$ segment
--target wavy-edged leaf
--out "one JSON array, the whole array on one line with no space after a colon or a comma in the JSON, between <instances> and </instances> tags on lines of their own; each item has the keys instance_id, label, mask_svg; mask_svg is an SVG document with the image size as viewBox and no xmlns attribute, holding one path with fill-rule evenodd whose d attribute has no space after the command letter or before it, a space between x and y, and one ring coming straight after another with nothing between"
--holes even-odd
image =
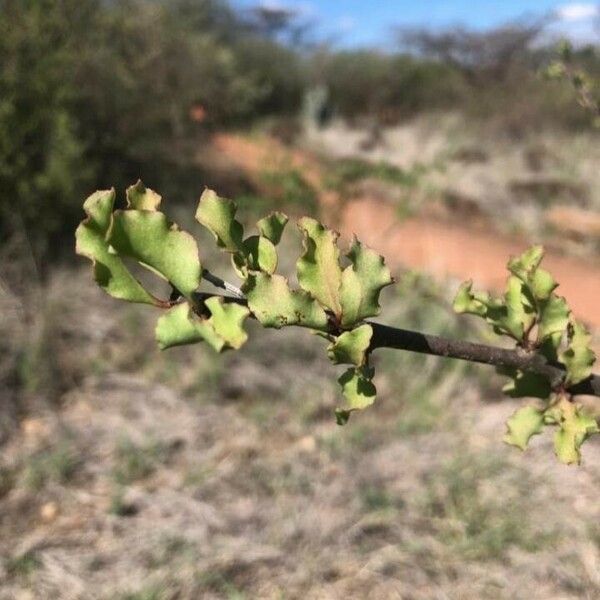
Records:
<instances>
[{"instance_id":1,"label":"wavy-edged leaf","mask_svg":"<svg viewBox=\"0 0 600 600\"><path fill-rule=\"evenodd\" d=\"M276 211L261 219L256 223L260 234L270 240L274 245L278 245L281 239L285 227L289 220L288 216L283 213Z\"/></svg>"},{"instance_id":2,"label":"wavy-edged leaf","mask_svg":"<svg viewBox=\"0 0 600 600\"><path fill-rule=\"evenodd\" d=\"M490 302L490 297L488 293L474 292L472 290L473 283L471 279L462 283L459 288L453 302L453 307L454 311L460 314L471 314L483 317L487 314L488 306Z\"/></svg>"},{"instance_id":3,"label":"wavy-edged leaf","mask_svg":"<svg viewBox=\"0 0 600 600\"><path fill-rule=\"evenodd\" d=\"M336 409L336 420L339 426L346 424L350 417L351 413L357 410L362 410L373 404L376 398L376 388L372 381L375 370L366 366L347 369L338 380L341 386L345 401L344 406Z\"/></svg>"},{"instance_id":4,"label":"wavy-edged leaf","mask_svg":"<svg viewBox=\"0 0 600 600\"><path fill-rule=\"evenodd\" d=\"M592 374L592 367L596 359L595 354L590 347L591 337L584 325L574 320L568 327L568 346L560 355L560 360L565 366L567 371L566 384L572 385L584 380Z\"/></svg>"},{"instance_id":5,"label":"wavy-edged leaf","mask_svg":"<svg viewBox=\"0 0 600 600\"><path fill-rule=\"evenodd\" d=\"M562 415L558 430L554 437L554 445L556 454L559 460L565 464L579 464L581 460L581 446L591 435L599 432L598 424L592 417L583 413L580 408L567 400L563 400L560 407Z\"/></svg>"},{"instance_id":6,"label":"wavy-edged leaf","mask_svg":"<svg viewBox=\"0 0 600 600\"><path fill-rule=\"evenodd\" d=\"M118 254L133 258L162 276L184 295L189 298L201 283L201 266L196 241L189 233L179 230L176 225L169 222L164 214L159 212L132 210L115 211L112 223L108 233L108 241Z\"/></svg>"},{"instance_id":7,"label":"wavy-edged leaf","mask_svg":"<svg viewBox=\"0 0 600 600\"><path fill-rule=\"evenodd\" d=\"M342 273L339 263L339 250L336 244L339 234L327 228L316 220L308 217L304 217L298 221L298 226L304 235L304 252L297 262L297 271L298 281L301 287L324 306L328 308L337 316L341 316L340 290Z\"/></svg>"},{"instance_id":8,"label":"wavy-edged leaf","mask_svg":"<svg viewBox=\"0 0 600 600\"><path fill-rule=\"evenodd\" d=\"M205 340L215 351L220 352L228 348L239 349L247 339L247 335L243 329L243 322L250 312L246 307L235 304L224 304L222 298L212 297L205 302L212 315L209 319L202 319L193 313L188 303L184 302L173 307L166 312L158 319L155 334L159 347L163 350L175 346L198 343Z\"/></svg>"},{"instance_id":9,"label":"wavy-edged leaf","mask_svg":"<svg viewBox=\"0 0 600 600\"><path fill-rule=\"evenodd\" d=\"M270 275L266 273L255 273L249 275L242 289L248 301L249 308L263 326L279 328L289 325L297 325L323 331L327 331L327 315L321 306L306 292L299 290L290 290L287 280L281 275Z\"/></svg>"},{"instance_id":10,"label":"wavy-edged leaf","mask_svg":"<svg viewBox=\"0 0 600 600\"><path fill-rule=\"evenodd\" d=\"M385 265L384 258L373 250L362 245L355 237L347 256L352 264L343 270L340 291L340 300L342 312L341 323L342 327L349 327L368 317L376 316L380 313L379 296L382 289L393 283L390 271Z\"/></svg>"},{"instance_id":11,"label":"wavy-edged leaf","mask_svg":"<svg viewBox=\"0 0 600 600\"><path fill-rule=\"evenodd\" d=\"M529 441L533 436L542 432L544 424L544 411L531 406L526 406L516 411L507 421L507 432L504 438L504 442L517 447L524 451L527 448Z\"/></svg>"},{"instance_id":12,"label":"wavy-edged leaf","mask_svg":"<svg viewBox=\"0 0 600 600\"><path fill-rule=\"evenodd\" d=\"M184 302L171 308L158 319L155 334L156 339L161 350L176 346L198 343L205 340L218 352L224 347L224 340L216 334L212 326L205 320L200 319L192 312L188 303Z\"/></svg>"},{"instance_id":13,"label":"wavy-edged leaf","mask_svg":"<svg viewBox=\"0 0 600 600\"><path fill-rule=\"evenodd\" d=\"M560 341L563 333L568 327L570 314L571 312L564 298L555 295L551 295L545 300L540 303L540 310L538 326L538 342L542 343L549 338ZM557 337L555 334L561 334Z\"/></svg>"},{"instance_id":14,"label":"wavy-edged leaf","mask_svg":"<svg viewBox=\"0 0 600 600\"><path fill-rule=\"evenodd\" d=\"M505 314L494 316L491 312L488 312L488 319L500 329L518 340L522 339L525 333L533 323L535 319L535 310L526 293L523 282L515 276L510 276L507 282L507 289L505 295L505 302L506 310Z\"/></svg>"},{"instance_id":15,"label":"wavy-edged leaf","mask_svg":"<svg viewBox=\"0 0 600 600\"><path fill-rule=\"evenodd\" d=\"M243 251L245 258L245 266L249 269L255 271L262 271L269 274L273 274L277 267L278 260L276 248L273 243L268 238L261 235L262 236L251 236L243 241ZM243 268L244 262L239 260L239 268ZM233 262L238 266L238 260Z\"/></svg>"},{"instance_id":16,"label":"wavy-edged leaf","mask_svg":"<svg viewBox=\"0 0 600 600\"><path fill-rule=\"evenodd\" d=\"M205 303L211 312L211 316L208 322L213 328L215 332L224 342L226 346L235 349L239 349L247 340L248 336L243 327L243 323L250 313L249 309L245 306L235 303L227 303L220 297L213 297L208 299Z\"/></svg>"},{"instance_id":17,"label":"wavy-edged leaf","mask_svg":"<svg viewBox=\"0 0 600 600\"><path fill-rule=\"evenodd\" d=\"M350 331L343 332L336 339L327 349L328 355L331 361L335 364L352 364L358 366L364 365L366 361L366 354L369 347L373 332L372 327L366 323Z\"/></svg>"},{"instance_id":18,"label":"wavy-edged leaf","mask_svg":"<svg viewBox=\"0 0 600 600\"><path fill-rule=\"evenodd\" d=\"M159 194L150 189L146 188L141 180L138 180L135 184L126 189L126 196L128 208L136 210L144 210L155 211L159 208L162 198Z\"/></svg>"},{"instance_id":19,"label":"wavy-edged leaf","mask_svg":"<svg viewBox=\"0 0 600 600\"><path fill-rule=\"evenodd\" d=\"M544 255L544 248L539 245L531 247L518 257L514 257L510 259L507 266L508 270L522 281L529 286L531 292L536 300L546 300L558 285L549 272L539 268Z\"/></svg>"},{"instance_id":20,"label":"wavy-edged leaf","mask_svg":"<svg viewBox=\"0 0 600 600\"><path fill-rule=\"evenodd\" d=\"M229 252L242 252L243 236L243 227L241 223L234 218L237 211L237 206L233 201L219 197L213 190L206 189L201 196L195 217L198 221L212 233L216 240L219 247L224 249Z\"/></svg>"},{"instance_id":21,"label":"wavy-edged leaf","mask_svg":"<svg viewBox=\"0 0 600 600\"><path fill-rule=\"evenodd\" d=\"M126 301L156 305L161 305L161 301L153 296L133 277L119 257L109 251L109 245L106 239L107 233L110 226L115 196L114 190L96 191L85 200L83 207L88 217L78 226L76 233L76 252L90 259L93 264L94 279L103 290L112 296Z\"/></svg>"}]
</instances>

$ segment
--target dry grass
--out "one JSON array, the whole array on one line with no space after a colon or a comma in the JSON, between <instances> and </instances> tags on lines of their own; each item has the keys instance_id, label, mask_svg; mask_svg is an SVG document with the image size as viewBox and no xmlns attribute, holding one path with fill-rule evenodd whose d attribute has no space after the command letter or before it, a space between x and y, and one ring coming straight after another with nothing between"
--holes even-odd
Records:
<instances>
[{"instance_id":1,"label":"dry grass","mask_svg":"<svg viewBox=\"0 0 600 600\"><path fill-rule=\"evenodd\" d=\"M1 598L122 598L143 599L200 598L550 598L593 598L600 592L597 488L600 447L588 445L585 466L578 470L557 466L544 439L525 458L501 445L502 422L515 406L512 402L481 402L489 371L424 357L383 353L378 359L380 399L375 409L352 419L347 428L337 428L331 414L336 401L335 369L323 359L322 341L307 334L253 330L252 340L243 351L217 359L201 346L158 353L151 340L152 311L117 304L96 291L83 271L57 276L61 293L80 298L51 322L58 332L47 351L60 357L66 336L74 366L59 405L51 404L29 416L2 449ZM414 279L398 292L388 291L389 321L457 335L462 327L437 298L438 290L426 280Z\"/></svg>"},{"instance_id":2,"label":"dry grass","mask_svg":"<svg viewBox=\"0 0 600 600\"><path fill-rule=\"evenodd\" d=\"M300 330L273 332L250 324L251 340L240 352L217 357L202 345L159 353L151 336L156 315L151 309L121 304L101 294L84 269L58 271L45 282L23 289L14 273L2 272L0 381L3 391L0 467L0 600L49 598L114 600L235 599L388 599L594 599L600 595L599 439L587 444L582 468L565 468L554 461L549 438L537 439L525 456L501 444L504 422L518 404L498 397L500 380L488 369L429 357L382 351L377 357L378 404L340 429L334 422L337 370L325 360L323 341ZM475 338L481 333L449 312L445 290L419 274L407 274L398 287L385 291L385 322L456 336ZM285 243L282 270L290 270L294 261Z\"/></svg>"}]
</instances>

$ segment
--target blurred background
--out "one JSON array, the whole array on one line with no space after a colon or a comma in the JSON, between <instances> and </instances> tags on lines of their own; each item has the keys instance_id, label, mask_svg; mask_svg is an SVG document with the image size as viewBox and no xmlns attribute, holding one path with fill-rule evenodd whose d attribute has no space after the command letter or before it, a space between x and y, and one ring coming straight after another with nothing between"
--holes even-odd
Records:
<instances>
[{"instance_id":1,"label":"blurred background","mask_svg":"<svg viewBox=\"0 0 600 600\"><path fill-rule=\"evenodd\" d=\"M539 436L525 456L501 444L505 421L520 403L501 397L502 378L488 368L389 350L376 355L378 402L343 428L334 425L338 371L325 360L322 340L298 331L263 331L250 323L251 340L240 352L217 356L202 345L159 352L152 338L156 312L110 299L93 282L88 264L74 255L74 234L87 194L114 186L122 204L125 187L139 179L162 194L164 211L199 238L203 262L233 280L229 266L192 217L205 185L238 202L240 218L249 225L270 209L317 216L348 239L353 233L384 254L399 283L384 292L382 322L459 338L499 343L472 318L455 316L449 306L459 281L472 277L480 288L502 290L506 259L533 242L546 244L548 264L575 312L595 332L600 330L600 132L571 85L543 76L563 37L573 44L573 64L600 81L600 5L549 0L387 2L283 0L0 0L0 600L44 598L158 600L210 598L594 599L600 597L600 444L597 436L584 447L584 465L570 469L554 461L551 438ZM281 269L292 275L300 237L290 226L282 247Z\"/></svg>"}]
</instances>

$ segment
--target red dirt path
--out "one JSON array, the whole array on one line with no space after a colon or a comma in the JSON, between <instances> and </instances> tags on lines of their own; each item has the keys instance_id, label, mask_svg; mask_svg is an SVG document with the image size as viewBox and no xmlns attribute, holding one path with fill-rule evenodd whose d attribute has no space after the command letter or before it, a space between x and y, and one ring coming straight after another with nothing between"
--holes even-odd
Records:
<instances>
[{"instance_id":1,"label":"red dirt path","mask_svg":"<svg viewBox=\"0 0 600 600\"><path fill-rule=\"evenodd\" d=\"M483 229L464 223L448 222L420 217L399 220L394 206L383 201L365 197L346 202L330 192L321 192L320 202L328 216L328 222L346 237L356 234L360 239L383 254L391 268L400 266L424 270L435 276L462 279L470 278L481 288L502 291L506 277L505 265L509 256L522 252L529 244L524 240L505 236L491 229ZM309 182L321 190L322 173L317 159L309 154L296 150L290 151L274 140L266 139L255 140L220 133L214 140L216 148L249 174L257 176L262 170L285 164L300 169ZM544 264L561 284L560 291L568 300L575 314L595 328L600 328L600 266L597 261L589 262L563 255L550 248L546 253Z\"/></svg>"}]
</instances>

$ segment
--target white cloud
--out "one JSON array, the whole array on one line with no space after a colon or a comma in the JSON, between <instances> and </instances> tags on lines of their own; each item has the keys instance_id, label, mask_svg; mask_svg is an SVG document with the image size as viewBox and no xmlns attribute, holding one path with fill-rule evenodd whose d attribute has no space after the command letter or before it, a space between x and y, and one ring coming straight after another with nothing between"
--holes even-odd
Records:
<instances>
[{"instance_id":1,"label":"white cloud","mask_svg":"<svg viewBox=\"0 0 600 600\"><path fill-rule=\"evenodd\" d=\"M559 19L570 22L592 19L600 15L600 5L592 3L571 3L562 6L556 9L556 14Z\"/></svg>"}]
</instances>

